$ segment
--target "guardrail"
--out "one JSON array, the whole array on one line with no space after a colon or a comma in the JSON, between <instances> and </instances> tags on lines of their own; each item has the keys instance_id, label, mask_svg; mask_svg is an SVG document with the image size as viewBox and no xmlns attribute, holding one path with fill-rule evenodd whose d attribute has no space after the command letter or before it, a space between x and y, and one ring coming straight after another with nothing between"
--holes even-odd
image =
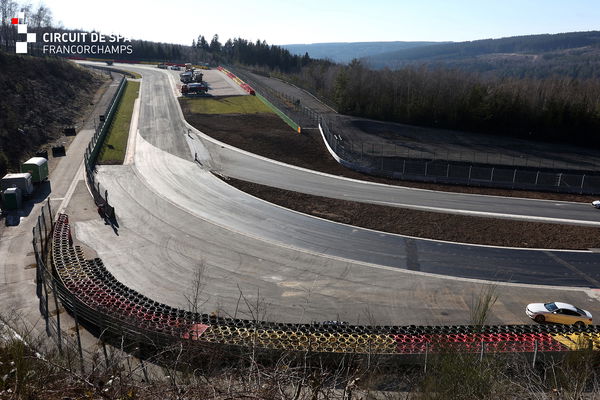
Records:
<instances>
[{"instance_id":1,"label":"guardrail","mask_svg":"<svg viewBox=\"0 0 600 400\"><path fill-rule=\"evenodd\" d=\"M127 84L127 79L123 77L106 111L104 119L96 128L95 132L86 149L84 156L84 162L87 181L93 196L95 203L99 208L99 211L103 213L109 220L114 221L115 217L114 207L111 206L108 201L108 191L103 189L100 184L95 178L95 169L96 161L114 117L115 113Z\"/></svg>"}]
</instances>

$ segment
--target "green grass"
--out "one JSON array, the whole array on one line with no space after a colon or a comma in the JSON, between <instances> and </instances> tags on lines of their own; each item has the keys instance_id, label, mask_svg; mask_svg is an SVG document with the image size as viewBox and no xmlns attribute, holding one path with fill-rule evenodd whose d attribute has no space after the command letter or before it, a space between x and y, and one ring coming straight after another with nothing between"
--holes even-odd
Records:
<instances>
[{"instance_id":1,"label":"green grass","mask_svg":"<svg viewBox=\"0 0 600 400\"><path fill-rule=\"evenodd\" d=\"M208 98L204 97L196 98L183 98L180 100L189 107L190 112L200 114L242 114L265 113L272 113L271 109L254 96L234 96L218 98Z\"/></svg>"},{"instance_id":2,"label":"green grass","mask_svg":"<svg viewBox=\"0 0 600 400\"><path fill-rule=\"evenodd\" d=\"M114 116L105 140L103 146L100 151L97 162L100 164L122 164L125 156L131 119L135 100L138 96L139 92L140 82L136 82L128 81L126 87Z\"/></svg>"}]
</instances>

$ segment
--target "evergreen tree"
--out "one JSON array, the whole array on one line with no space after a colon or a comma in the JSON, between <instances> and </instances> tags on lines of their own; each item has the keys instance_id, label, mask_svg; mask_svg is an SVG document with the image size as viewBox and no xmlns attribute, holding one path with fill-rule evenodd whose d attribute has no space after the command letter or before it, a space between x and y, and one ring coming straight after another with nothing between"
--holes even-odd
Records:
<instances>
[{"instance_id":1,"label":"evergreen tree","mask_svg":"<svg viewBox=\"0 0 600 400\"><path fill-rule=\"evenodd\" d=\"M219 42L219 38L218 34L215 34L212 39L209 46L211 53L219 53L221 50L221 43Z\"/></svg>"}]
</instances>

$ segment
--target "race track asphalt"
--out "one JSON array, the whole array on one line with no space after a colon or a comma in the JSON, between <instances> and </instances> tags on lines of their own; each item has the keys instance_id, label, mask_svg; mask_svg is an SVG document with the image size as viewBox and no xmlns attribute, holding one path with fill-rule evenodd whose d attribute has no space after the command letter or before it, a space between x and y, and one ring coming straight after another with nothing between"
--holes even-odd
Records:
<instances>
[{"instance_id":1,"label":"race track asphalt","mask_svg":"<svg viewBox=\"0 0 600 400\"><path fill-rule=\"evenodd\" d=\"M463 278L514 283L497 285L500 296L496 323L526 323L522 307L528 302L560 298L600 313L596 292L584 288L600 288L599 254L591 252L522 250L446 243L377 232L314 218L275 206L236 190L212 175L207 168L222 172L234 167L260 176L271 167L268 177L272 186L300 185L347 199L348 193L369 201L380 202L395 198L395 204L403 204L410 196L393 187L355 182L305 171L247 155L194 134L188 135L168 76L171 72L149 67L127 67L143 74L139 126L134 165L99 167L98 178L108 190L119 220L118 235L98 221L74 223L76 237L95 250L118 279L156 300L184 307L194 274L202 273L205 307L233 313L242 308L249 312L243 298L264 299L270 318L280 320L335 319L336 313L353 322L367 314L382 323L464 323L469 301L484 283ZM428 198L432 206L455 204L465 208L503 213L517 212L514 201L523 202L523 213L535 212L535 217L583 220L585 211L570 203L549 207L549 202L481 196L467 196L449 201L446 194L406 189ZM523 286L519 284L548 285L553 287ZM202 163L192 161L196 151Z\"/></svg>"}]
</instances>

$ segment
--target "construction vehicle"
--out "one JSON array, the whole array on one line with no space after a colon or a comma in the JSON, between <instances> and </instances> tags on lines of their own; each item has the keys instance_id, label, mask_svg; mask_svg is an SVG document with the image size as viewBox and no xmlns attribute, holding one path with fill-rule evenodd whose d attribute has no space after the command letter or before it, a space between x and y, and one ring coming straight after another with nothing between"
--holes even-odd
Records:
<instances>
[{"instance_id":1,"label":"construction vehicle","mask_svg":"<svg viewBox=\"0 0 600 400\"><path fill-rule=\"evenodd\" d=\"M206 94L208 90L208 85L204 82L198 82L196 83L190 83L182 85L181 89L181 93L184 95L201 94Z\"/></svg>"},{"instance_id":2,"label":"construction vehicle","mask_svg":"<svg viewBox=\"0 0 600 400\"><path fill-rule=\"evenodd\" d=\"M198 82L196 83L203 82L203 74L200 72L194 72L193 75L193 79L192 77L193 82Z\"/></svg>"},{"instance_id":3,"label":"construction vehicle","mask_svg":"<svg viewBox=\"0 0 600 400\"><path fill-rule=\"evenodd\" d=\"M44 181L48 178L48 163L47 159L40 157L33 157L28 160L21 165L21 173L26 173L27 172L31 174L33 183L40 183Z\"/></svg>"},{"instance_id":4,"label":"construction vehicle","mask_svg":"<svg viewBox=\"0 0 600 400\"><path fill-rule=\"evenodd\" d=\"M183 83L188 83L192 81L193 77L193 72L189 71L185 72L180 74L180 81Z\"/></svg>"}]
</instances>

